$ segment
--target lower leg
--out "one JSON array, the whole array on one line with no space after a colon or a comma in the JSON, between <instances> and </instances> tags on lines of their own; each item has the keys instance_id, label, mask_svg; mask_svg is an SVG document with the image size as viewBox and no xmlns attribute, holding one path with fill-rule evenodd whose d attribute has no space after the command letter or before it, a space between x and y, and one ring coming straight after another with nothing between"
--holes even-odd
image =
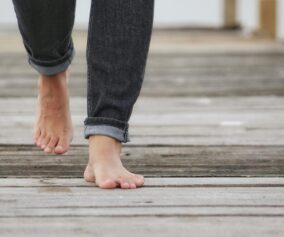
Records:
<instances>
[{"instance_id":1,"label":"lower leg","mask_svg":"<svg viewBox=\"0 0 284 237\"><path fill-rule=\"evenodd\" d=\"M14 7L18 22L19 28L28 57L29 64L41 75L39 81L38 112L34 135L34 142L47 152L53 152L59 154L66 152L72 137L72 128L69 110L69 105L67 85L67 69L73 59L74 51L73 43L71 35L74 22L76 0L24 0L13 0Z\"/></svg>"},{"instance_id":2,"label":"lower leg","mask_svg":"<svg viewBox=\"0 0 284 237\"><path fill-rule=\"evenodd\" d=\"M70 113L69 104L69 98L67 78L67 71L65 71L52 76L41 75L38 81L38 94L37 117L36 122L34 126L34 143L46 152L51 153L62 154L66 152L73 137L73 130Z\"/></svg>"},{"instance_id":3,"label":"lower leg","mask_svg":"<svg viewBox=\"0 0 284 237\"><path fill-rule=\"evenodd\" d=\"M85 121L85 137L89 139L89 161L84 174L86 181L95 182L100 188L113 188L117 187L126 188L134 188L142 186L144 182L143 176L129 172L123 165L121 161L120 154L122 147L122 142L128 142L128 122L134 105L140 92L143 80L152 29L154 0L109 0L107 1L92 1L88 40L87 58L88 64L88 117ZM106 125L106 130L102 129L101 125Z\"/></svg>"}]
</instances>

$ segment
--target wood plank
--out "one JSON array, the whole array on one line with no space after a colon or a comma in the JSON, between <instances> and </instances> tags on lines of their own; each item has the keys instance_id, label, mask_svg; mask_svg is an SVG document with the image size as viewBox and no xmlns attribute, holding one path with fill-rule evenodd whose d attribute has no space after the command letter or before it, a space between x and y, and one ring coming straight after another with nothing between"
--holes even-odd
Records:
<instances>
[{"instance_id":1,"label":"wood plank","mask_svg":"<svg viewBox=\"0 0 284 237\"><path fill-rule=\"evenodd\" d=\"M169 188L159 187L133 189L127 191L122 189L110 190L104 190L94 187L1 187L0 191L2 208L0 214L1 218L6 217L27 216L25 217L41 216L118 216L155 216L159 215L164 216L280 216L284 217L284 187L235 187L231 188L227 187L223 188L217 187L173 187Z\"/></svg>"},{"instance_id":2,"label":"wood plank","mask_svg":"<svg viewBox=\"0 0 284 237\"><path fill-rule=\"evenodd\" d=\"M191 178L175 177L153 178L147 177L145 179L145 183L143 187L205 187L267 187L284 187L284 177L252 177L248 178L224 177L199 177ZM8 178L4 179L0 179L0 188L3 187L93 187L95 184L84 181L82 178Z\"/></svg>"},{"instance_id":3,"label":"wood plank","mask_svg":"<svg viewBox=\"0 0 284 237\"><path fill-rule=\"evenodd\" d=\"M207 97L174 97L170 98L164 97L159 98L145 97L140 97L134 107L132 116L129 122L130 126L129 131L131 138L129 145L148 145L152 144L171 145L256 145L284 145L284 97L269 96L255 97L238 97L234 98L222 97L211 98ZM0 127L1 131L0 136L0 143L5 144L31 144L33 122L34 121L36 102L35 98L2 98L0 101ZM75 128L75 135L73 144L87 144L87 142L83 137L83 121L86 115L86 100L83 98L71 98L71 106L72 116Z\"/></svg>"},{"instance_id":4,"label":"wood plank","mask_svg":"<svg viewBox=\"0 0 284 237\"><path fill-rule=\"evenodd\" d=\"M123 148L122 157L125 166L134 172L141 173L148 177L167 177L171 176L180 177L244 177L252 176L263 177L278 177L284 175L284 167L283 146L170 146L127 146ZM57 156L44 154L41 150L32 146L21 145L0 145L0 177L64 177L81 178L88 158L88 151L87 146L73 146L67 155Z\"/></svg>"},{"instance_id":5,"label":"wood plank","mask_svg":"<svg viewBox=\"0 0 284 237\"><path fill-rule=\"evenodd\" d=\"M160 55L154 55L149 57L144 81L140 96L151 96L155 97L166 96L219 96L248 95L284 95L284 79L282 75L284 58L283 54L274 54L254 55L207 55L182 55L178 54ZM26 58L21 54L10 55L2 54L0 62L0 97L13 97L36 96L36 84L37 74L26 64ZM72 74L70 82L70 92L71 96L86 96L86 65L83 58L75 59L72 68Z\"/></svg>"},{"instance_id":6,"label":"wood plank","mask_svg":"<svg viewBox=\"0 0 284 237\"><path fill-rule=\"evenodd\" d=\"M83 216L92 217L99 217L103 218L110 217L126 217L130 218L143 216L148 217L158 216L163 217L204 217L208 216L245 217L263 217L267 216L272 217L282 217L284 220L284 210L283 206L250 207L245 205L242 207L239 206L233 207L225 205L223 206L211 207L207 205L194 207L189 207L185 205L181 205L177 207L159 206L151 206L147 207L143 206L138 207L116 206L104 206L106 205L94 206L90 205L86 207L74 206L66 207L63 202L58 202L63 206L40 207L36 206L30 207L22 207L16 208L10 207L1 209L1 218L7 218L24 217L28 218L35 217L70 217L68 216L79 217ZM30 208L30 212L26 210ZM67 205L71 205L68 202Z\"/></svg>"},{"instance_id":7,"label":"wood plank","mask_svg":"<svg viewBox=\"0 0 284 237\"><path fill-rule=\"evenodd\" d=\"M167 112L211 112L217 110L221 112L229 111L230 113L234 111L239 112L261 112L265 110L270 112L275 111L282 111L284 107L284 97L272 96L253 96L245 97L247 96L229 97L208 97L204 96L202 97L162 97L158 98L152 97L140 97L135 105L136 112L166 113ZM22 98L0 98L0 105L1 115L15 115L19 114L24 115L35 115L36 98L30 97L26 97ZM72 112L76 115L79 115L86 112L86 99L79 97L71 97L70 100Z\"/></svg>"},{"instance_id":8,"label":"wood plank","mask_svg":"<svg viewBox=\"0 0 284 237\"><path fill-rule=\"evenodd\" d=\"M43 217L25 218L23 217L0 219L0 230L3 236L8 237L12 237L19 236L19 232L24 237L70 236L71 237L75 236L90 237L96 236L107 237L119 236L133 236L134 232L136 237L144 237L146 233L151 236L164 237L173 237L171 236L187 237L189 234L197 236L208 237L216 236L221 237L229 237L242 236L253 237L257 236L262 237L268 236L275 237L281 237L284 235L283 224L283 217L221 217L198 217L194 216L190 217L135 217L130 218L128 217L74 217Z\"/></svg>"},{"instance_id":9,"label":"wood plank","mask_svg":"<svg viewBox=\"0 0 284 237\"><path fill-rule=\"evenodd\" d=\"M165 146L165 145L174 146L186 145L193 146L219 146L217 145L232 146L238 145L247 146L267 146L284 145L283 135L284 129L271 128L267 125L259 125L265 128L254 127L256 128L236 127L237 128L227 126L201 125L173 125L171 128L170 125L156 125L157 127L154 125L131 125L130 132L130 137L131 141L125 146L144 146L158 145ZM8 126L4 129L1 130L0 140L1 144L19 144L32 145L32 125L28 126L24 126L19 124L13 123L14 126ZM76 130L74 135L74 139L71 145L87 145L87 141L83 136L83 125L81 126L76 126ZM277 124L274 125L276 128Z\"/></svg>"}]
</instances>

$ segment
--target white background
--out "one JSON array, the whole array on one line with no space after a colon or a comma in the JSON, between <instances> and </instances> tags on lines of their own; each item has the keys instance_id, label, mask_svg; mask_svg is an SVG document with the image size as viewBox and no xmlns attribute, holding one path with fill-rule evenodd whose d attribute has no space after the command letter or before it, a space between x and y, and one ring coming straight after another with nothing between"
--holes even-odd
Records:
<instances>
[{"instance_id":1,"label":"white background","mask_svg":"<svg viewBox=\"0 0 284 237\"><path fill-rule=\"evenodd\" d=\"M154 22L155 26L182 25L193 25L220 26L222 23L222 0L155 0L155 17ZM13 5L11 0L0 0L0 24L2 25L6 23L14 25L16 22L15 14L13 9ZM88 20L89 16L89 12L90 0L77 0L76 15L76 27L86 27Z\"/></svg>"},{"instance_id":2,"label":"white background","mask_svg":"<svg viewBox=\"0 0 284 237\"><path fill-rule=\"evenodd\" d=\"M155 0L154 27L181 26L196 26L217 27L221 27L223 23L223 0ZM246 30L255 30L258 26L258 0L238 0L238 20ZM16 19L11 0L0 0L0 28L3 27L7 28L16 26ZM86 28L88 20L90 0L77 0L76 19L75 28ZM284 0L278 0L279 9L278 20L278 36L284 40Z\"/></svg>"}]
</instances>

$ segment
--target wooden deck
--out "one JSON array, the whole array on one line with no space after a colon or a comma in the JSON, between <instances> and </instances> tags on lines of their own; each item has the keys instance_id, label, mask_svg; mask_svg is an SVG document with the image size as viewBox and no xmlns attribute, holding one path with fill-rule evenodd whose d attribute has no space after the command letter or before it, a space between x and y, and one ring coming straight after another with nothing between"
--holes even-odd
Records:
<instances>
[{"instance_id":1,"label":"wooden deck","mask_svg":"<svg viewBox=\"0 0 284 237\"><path fill-rule=\"evenodd\" d=\"M262 40L237 40L234 33L220 34L211 32L207 38L195 32L191 36L186 32L154 32L144 85L131 117L129 130L131 142L124 146L122 156L125 165L133 171L144 174L146 178L145 187L135 190L102 190L83 180L82 175L88 157L86 141L83 137L83 122L86 112L85 90L86 86L86 69L84 51L85 35L75 33L77 52L72 68L70 82L72 118L76 129L74 141L69 152L62 156L47 155L31 144L32 127L35 112L36 74L27 64L19 36L12 32L0 35L0 194L0 237L24 236L98 236L102 237L119 236L216 236L220 237L237 236L284 236L284 45ZM8 34L12 43L6 46Z\"/></svg>"}]
</instances>

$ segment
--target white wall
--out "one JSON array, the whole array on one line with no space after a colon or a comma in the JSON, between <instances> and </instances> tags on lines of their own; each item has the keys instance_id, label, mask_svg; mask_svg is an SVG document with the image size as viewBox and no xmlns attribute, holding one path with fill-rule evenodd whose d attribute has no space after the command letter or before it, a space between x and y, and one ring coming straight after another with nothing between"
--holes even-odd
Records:
<instances>
[{"instance_id":1,"label":"white wall","mask_svg":"<svg viewBox=\"0 0 284 237\"><path fill-rule=\"evenodd\" d=\"M155 0L155 14L154 25L155 27L174 26L182 26L186 25L197 26L218 27L222 25L223 14L222 13L222 4L223 0ZM15 26L16 22L15 14L13 10L12 0L0 0L0 25L7 24ZM76 17L76 27L81 27L86 28L89 16L89 12L90 0L86 0L82 1L77 0Z\"/></svg>"},{"instance_id":2,"label":"white wall","mask_svg":"<svg viewBox=\"0 0 284 237\"><path fill-rule=\"evenodd\" d=\"M154 27L181 26L195 26L218 27L222 26L223 22L223 0L155 0L155 10ZM248 33L258 28L258 0L238 0L238 11L237 16L240 23ZM11 0L0 0L0 29L4 27L16 27L16 19ZM86 28L89 16L90 0L77 0L76 19L75 28ZM278 22L278 38L284 41L284 0L278 0L279 7Z\"/></svg>"},{"instance_id":3,"label":"white wall","mask_svg":"<svg viewBox=\"0 0 284 237\"><path fill-rule=\"evenodd\" d=\"M219 27L223 25L223 0L161 0L155 0L155 19L154 24L157 26L175 26L182 25L200 26L213 27Z\"/></svg>"},{"instance_id":4,"label":"white wall","mask_svg":"<svg viewBox=\"0 0 284 237\"><path fill-rule=\"evenodd\" d=\"M258 5L259 1L257 0L240 0L238 1L237 10L237 18L242 27L247 31L252 31L256 30L259 26L259 16L258 11L259 7Z\"/></svg>"},{"instance_id":5,"label":"white wall","mask_svg":"<svg viewBox=\"0 0 284 237\"><path fill-rule=\"evenodd\" d=\"M14 24L15 20L15 17L12 6L12 1L10 0L1 0L0 3L0 24Z\"/></svg>"},{"instance_id":6,"label":"white wall","mask_svg":"<svg viewBox=\"0 0 284 237\"><path fill-rule=\"evenodd\" d=\"M284 42L284 0L278 0L278 6L279 4L278 11L278 39Z\"/></svg>"}]
</instances>

